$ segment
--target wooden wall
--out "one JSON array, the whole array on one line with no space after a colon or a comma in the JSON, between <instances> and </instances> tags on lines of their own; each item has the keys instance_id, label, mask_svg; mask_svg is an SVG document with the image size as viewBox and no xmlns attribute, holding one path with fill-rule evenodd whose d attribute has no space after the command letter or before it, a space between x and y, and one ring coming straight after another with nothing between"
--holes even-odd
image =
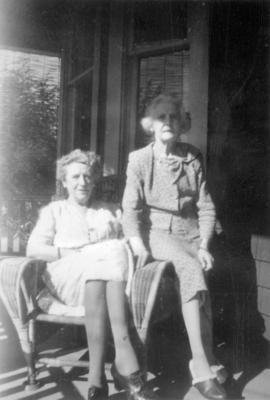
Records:
<instances>
[{"instance_id":1,"label":"wooden wall","mask_svg":"<svg viewBox=\"0 0 270 400\"><path fill-rule=\"evenodd\" d=\"M258 309L263 317L265 324L265 333L264 335L266 339L270 340L270 237L257 235L253 235L251 243L252 245L252 253L255 260L256 266L257 275L258 295Z\"/></svg>"},{"instance_id":2,"label":"wooden wall","mask_svg":"<svg viewBox=\"0 0 270 400\"><path fill-rule=\"evenodd\" d=\"M230 246L241 261L234 266L243 287L245 276L249 275L249 286L256 291L257 283L258 309L264 319L265 327L264 337L270 339L270 205L270 183L269 86L269 17L270 13L269 2L261 2L215 2L210 6L209 41L209 92L208 125L208 179L209 187L217 207L218 216ZM244 294L246 298L246 307L249 307L250 288ZM256 265L257 279L253 269L254 263ZM249 259L251 249L254 261ZM259 326L258 320L254 319L254 325Z\"/></svg>"}]
</instances>

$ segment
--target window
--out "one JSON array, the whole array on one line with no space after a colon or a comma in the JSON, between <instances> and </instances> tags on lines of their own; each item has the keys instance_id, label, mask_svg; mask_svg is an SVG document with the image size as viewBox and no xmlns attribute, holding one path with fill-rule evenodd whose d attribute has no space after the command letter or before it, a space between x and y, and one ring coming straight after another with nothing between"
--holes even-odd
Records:
<instances>
[{"instance_id":1,"label":"window","mask_svg":"<svg viewBox=\"0 0 270 400\"><path fill-rule=\"evenodd\" d=\"M139 122L144 115L145 109L151 100L159 94L163 92L172 93L177 95L182 100L185 110L189 112L188 99L188 82L189 60L189 50L183 50L177 52L161 55L146 57L142 57L139 62L139 88L138 111L138 120ZM141 147L147 144L150 139L138 123L136 142L136 147Z\"/></svg>"},{"instance_id":2,"label":"window","mask_svg":"<svg viewBox=\"0 0 270 400\"><path fill-rule=\"evenodd\" d=\"M175 94L182 101L186 111L189 112L188 96L189 92L189 64L190 56L188 34L188 12L187 2L168 1L164 2L135 2L133 8L133 13L131 15L129 49L130 63L129 67L133 78L131 86L130 74L128 81L128 92L130 96L130 113L128 117L130 121L127 128L130 133L129 144L128 142L129 149L145 146L151 139L142 129L140 125L140 121L144 114L147 106L154 97L163 92Z\"/></svg>"}]
</instances>

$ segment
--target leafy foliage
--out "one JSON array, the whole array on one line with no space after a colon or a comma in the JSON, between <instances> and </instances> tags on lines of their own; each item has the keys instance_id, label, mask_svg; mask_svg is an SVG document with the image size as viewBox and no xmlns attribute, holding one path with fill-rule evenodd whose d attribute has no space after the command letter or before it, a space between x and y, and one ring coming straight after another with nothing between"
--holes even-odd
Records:
<instances>
[{"instance_id":1,"label":"leafy foliage","mask_svg":"<svg viewBox=\"0 0 270 400\"><path fill-rule=\"evenodd\" d=\"M14 69L7 71L0 88L0 114L1 118L0 135L0 176L1 194L4 199L27 198L34 196L48 196L54 192L56 151L59 95L59 88L48 75L44 78L39 77L23 60L15 65Z\"/></svg>"}]
</instances>

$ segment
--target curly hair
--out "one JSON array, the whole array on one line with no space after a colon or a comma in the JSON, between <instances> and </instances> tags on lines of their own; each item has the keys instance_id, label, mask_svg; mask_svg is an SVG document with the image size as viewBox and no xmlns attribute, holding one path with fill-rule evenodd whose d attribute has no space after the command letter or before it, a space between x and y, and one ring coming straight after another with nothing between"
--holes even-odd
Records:
<instances>
[{"instance_id":1,"label":"curly hair","mask_svg":"<svg viewBox=\"0 0 270 400\"><path fill-rule=\"evenodd\" d=\"M172 94L167 94L163 93L155 97L149 104L146 108L145 117L141 119L141 124L146 133L151 133L152 121L152 117L153 113L159 104L163 103L167 103L172 104L175 108L177 112L178 117L180 124L180 132L178 133L183 133L187 131L190 127L190 120L189 116L185 111L182 102L176 95Z\"/></svg>"},{"instance_id":2,"label":"curly hair","mask_svg":"<svg viewBox=\"0 0 270 400\"><path fill-rule=\"evenodd\" d=\"M102 172L100 157L93 152L89 151L83 151L79 149L75 149L66 155L62 156L61 158L57 160L57 180L63 182L65 178L66 174L66 167L73 163L78 163L85 164L89 169L90 174L94 181L98 181L100 179Z\"/></svg>"}]
</instances>

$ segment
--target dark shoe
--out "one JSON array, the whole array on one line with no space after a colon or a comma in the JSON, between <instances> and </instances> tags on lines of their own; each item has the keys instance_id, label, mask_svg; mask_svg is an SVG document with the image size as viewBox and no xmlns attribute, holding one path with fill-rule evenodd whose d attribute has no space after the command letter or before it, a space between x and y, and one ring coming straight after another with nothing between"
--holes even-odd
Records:
<instances>
[{"instance_id":1,"label":"dark shoe","mask_svg":"<svg viewBox=\"0 0 270 400\"><path fill-rule=\"evenodd\" d=\"M214 374L207 377L202 377L200 378L195 376L193 369L193 366L192 359L189 364L190 371L192 378L192 385L197 388L201 395L208 399L213 400L222 400L227 398L226 392L219 382Z\"/></svg>"},{"instance_id":2,"label":"dark shoe","mask_svg":"<svg viewBox=\"0 0 270 400\"><path fill-rule=\"evenodd\" d=\"M106 384L105 386L101 387L91 386L88 391L88 400L108 400L108 385Z\"/></svg>"},{"instance_id":3,"label":"dark shoe","mask_svg":"<svg viewBox=\"0 0 270 400\"><path fill-rule=\"evenodd\" d=\"M140 371L137 371L127 376L121 375L117 370L114 363L111 368L111 373L114 381L115 387L119 391L122 389L126 391L128 400L157 400L158 398L156 394L151 390L146 388L146 383L144 378L144 374Z\"/></svg>"},{"instance_id":4,"label":"dark shoe","mask_svg":"<svg viewBox=\"0 0 270 400\"><path fill-rule=\"evenodd\" d=\"M194 385L205 398L212 400L222 400L227 398L226 392L225 391L216 378L214 379L210 379L194 384Z\"/></svg>"}]
</instances>

